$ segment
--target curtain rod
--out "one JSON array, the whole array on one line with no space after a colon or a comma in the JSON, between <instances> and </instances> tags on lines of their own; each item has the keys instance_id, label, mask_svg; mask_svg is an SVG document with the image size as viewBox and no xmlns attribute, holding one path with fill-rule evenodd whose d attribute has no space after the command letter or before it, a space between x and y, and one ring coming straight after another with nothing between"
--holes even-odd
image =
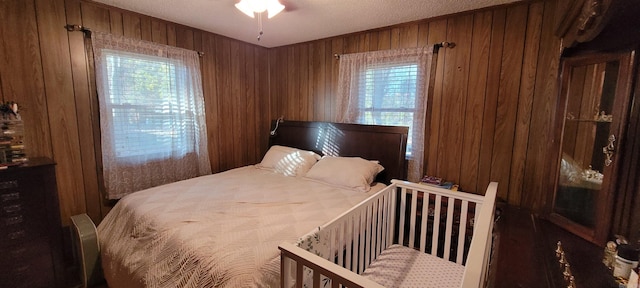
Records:
<instances>
[{"instance_id":1,"label":"curtain rod","mask_svg":"<svg viewBox=\"0 0 640 288\"><path fill-rule=\"evenodd\" d=\"M442 42L434 44L434 51L436 51L436 53L439 48L453 48L457 45L453 42L449 42L443 41L445 42ZM342 54L337 54L337 53L333 55L338 61L339 59Z\"/></svg>"},{"instance_id":2,"label":"curtain rod","mask_svg":"<svg viewBox=\"0 0 640 288\"><path fill-rule=\"evenodd\" d=\"M65 26L66 30L70 32L79 31L84 33L86 38L91 36L91 32L90 28L75 24L68 24L66 25ZM204 52L198 51L196 51L200 57L203 57L204 56Z\"/></svg>"}]
</instances>

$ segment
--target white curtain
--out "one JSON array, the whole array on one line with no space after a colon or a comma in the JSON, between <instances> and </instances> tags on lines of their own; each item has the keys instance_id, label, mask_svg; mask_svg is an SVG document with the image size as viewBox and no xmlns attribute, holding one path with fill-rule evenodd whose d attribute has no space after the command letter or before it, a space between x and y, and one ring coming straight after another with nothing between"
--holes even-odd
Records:
<instances>
[{"instance_id":1,"label":"white curtain","mask_svg":"<svg viewBox=\"0 0 640 288\"><path fill-rule=\"evenodd\" d=\"M206 137L206 130L199 58L197 52L180 48L96 32L92 32L92 45L94 53L96 83L99 101L102 157L104 183L108 199L118 199L128 194L151 187L211 173Z\"/></svg>"},{"instance_id":2,"label":"white curtain","mask_svg":"<svg viewBox=\"0 0 640 288\"><path fill-rule=\"evenodd\" d=\"M433 47L427 47L357 53L341 55L340 60L337 109L337 122L383 125L410 126L407 151L408 165L408 180L417 182L421 179L424 168L424 137L427 102L432 84L432 63L434 59Z\"/></svg>"}]
</instances>

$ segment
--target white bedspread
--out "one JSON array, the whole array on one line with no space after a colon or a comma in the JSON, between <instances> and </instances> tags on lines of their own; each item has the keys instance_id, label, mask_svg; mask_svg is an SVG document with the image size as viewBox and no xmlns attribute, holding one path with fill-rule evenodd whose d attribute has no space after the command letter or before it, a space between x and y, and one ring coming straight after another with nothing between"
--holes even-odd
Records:
<instances>
[{"instance_id":1,"label":"white bedspread","mask_svg":"<svg viewBox=\"0 0 640 288\"><path fill-rule=\"evenodd\" d=\"M317 227L339 215L381 188L365 193L335 188L299 178L283 176L250 165L225 172L196 178L149 189L132 194L120 200L97 228L105 276L111 288L140 286L155 287L279 287L279 257L278 244L286 241L293 242L306 235L315 231Z\"/></svg>"}]
</instances>

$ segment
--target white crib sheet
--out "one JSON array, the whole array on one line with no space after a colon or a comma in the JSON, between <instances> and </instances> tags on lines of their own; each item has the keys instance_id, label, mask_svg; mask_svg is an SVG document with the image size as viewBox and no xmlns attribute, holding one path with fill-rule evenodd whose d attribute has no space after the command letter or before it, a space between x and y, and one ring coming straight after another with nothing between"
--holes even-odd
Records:
<instances>
[{"instance_id":1,"label":"white crib sheet","mask_svg":"<svg viewBox=\"0 0 640 288\"><path fill-rule=\"evenodd\" d=\"M374 261L365 270L362 275L379 284L389 288L428 288L459 287L461 286L465 266L403 246L395 244L391 246L382 252L380 256Z\"/></svg>"}]
</instances>

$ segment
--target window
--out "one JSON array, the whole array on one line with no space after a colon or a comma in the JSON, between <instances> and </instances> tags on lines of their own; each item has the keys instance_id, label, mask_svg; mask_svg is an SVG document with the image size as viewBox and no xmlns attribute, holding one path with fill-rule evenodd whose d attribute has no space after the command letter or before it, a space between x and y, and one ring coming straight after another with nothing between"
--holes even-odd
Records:
<instances>
[{"instance_id":1,"label":"window","mask_svg":"<svg viewBox=\"0 0 640 288\"><path fill-rule=\"evenodd\" d=\"M206 128L199 59L197 52L169 46L96 32L92 32L92 46L94 54L95 71L100 113L100 129L104 185L107 198L117 199L131 193L151 187L211 173L206 136Z\"/></svg>"},{"instance_id":2,"label":"window","mask_svg":"<svg viewBox=\"0 0 640 288\"><path fill-rule=\"evenodd\" d=\"M409 127L409 135L412 135L413 119L416 108L417 80L418 65L414 63L410 64L387 64L369 68L364 71L360 76L361 90L360 95L362 95L359 105L360 113L358 122L364 124L399 126L405 126ZM410 137L407 142L407 156L410 157L412 149L412 138Z\"/></svg>"},{"instance_id":3,"label":"window","mask_svg":"<svg viewBox=\"0 0 640 288\"><path fill-rule=\"evenodd\" d=\"M426 112L429 89L432 77L433 48L420 48L378 51L341 55L339 73L337 117L336 121L341 122L380 125L403 126L409 127L407 146L408 172L408 180L417 181L421 178L423 170L424 154L424 139Z\"/></svg>"},{"instance_id":4,"label":"window","mask_svg":"<svg viewBox=\"0 0 640 288\"><path fill-rule=\"evenodd\" d=\"M193 106L185 93L180 93L186 85L183 81L188 78L187 71L185 65L177 61L167 61L159 57L131 54L107 50L103 52L106 58L107 76L110 93L105 104L112 115L113 143L118 161L124 161L134 162L138 159L153 160L159 160L177 156L181 157L189 153L193 153L195 148L192 127L188 124L193 122L193 113L189 111L189 107Z\"/></svg>"}]
</instances>

